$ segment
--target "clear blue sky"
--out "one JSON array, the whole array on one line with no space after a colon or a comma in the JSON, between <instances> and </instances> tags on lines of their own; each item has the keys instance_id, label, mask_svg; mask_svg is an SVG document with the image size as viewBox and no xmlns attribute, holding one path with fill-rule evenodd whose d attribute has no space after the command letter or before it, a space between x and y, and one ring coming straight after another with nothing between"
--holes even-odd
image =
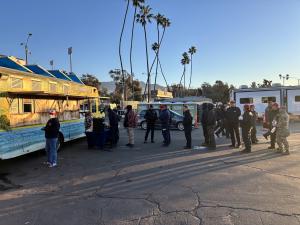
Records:
<instances>
[{"instance_id":1,"label":"clear blue sky","mask_svg":"<svg viewBox=\"0 0 300 225\"><path fill-rule=\"evenodd\" d=\"M216 80L221 80L235 85L248 84L252 81L260 82L264 77L279 82L278 73L300 77L300 0L148 0L147 2L153 9L153 13L159 12L169 17L172 23L170 28L166 31L165 41L161 48L161 58L167 78L170 83L179 81L182 71L182 67L180 63L181 54L192 45L196 46L198 51L194 57L194 73L193 86L198 86L204 82L212 83ZM49 60L54 58L55 68L68 69L67 47L73 46L73 69L77 74L88 73L94 74L102 81L110 80L108 73L110 69L119 68L118 53L118 42L126 1L122 0L50 0L12 0L1 2L1 17L0 54L12 55L24 58L24 50L20 45L26 38L28 32L34 33L28 45L32 53L29 59L30 63L37 63L49 69ZM139 80L146 80L146 68L143 33L139 24L135 33L134 60L134 72ZM123 52L125 63L125 67L129 72L129 46L130 30L133 11L131 9L125 35ZM149 45L155 41L156 33L154 23L148 27L149 37ZM296 83L296 80L290 80L288 84ZM150 56L151 62L153 58L152 52ZM158 82L163 83L160 77Z\"/></svg>"}]
</instances>

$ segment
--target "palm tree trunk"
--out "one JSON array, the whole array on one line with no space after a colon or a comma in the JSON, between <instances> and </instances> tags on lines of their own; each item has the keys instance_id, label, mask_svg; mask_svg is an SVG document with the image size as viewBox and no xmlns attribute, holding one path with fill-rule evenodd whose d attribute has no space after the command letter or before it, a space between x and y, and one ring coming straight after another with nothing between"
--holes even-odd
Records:
<instances>
[{"instance_id":1,"label":"palm tree trunk","mask_svg":"<svg viewBox=\"0 0 300 225\"><path fill-rule=\"evenodd\" d=\"M160 42L158 43L159 45L159 49L161 45L164 37L166 28L164 28L162 35L160 39ZM158 54L156 54L154 59L151 65L150 69L150 73L151 73L155 62L158 56Z\"/></svg>"},{"instance_id":2,"label":"palm tree trunk","mask_svg":"<svg viewBox=\"0 0 300 225\"><path fill-rule=\"evenodd\" d=\"M184 82L183 93L183 97L185 97L186 81L186 65L184 65Z\"/></svg>"},{"instance_id":3,"label":"palm tree trunk","mask_svg":"<svg viewBox=\"0 0 300 225\"><path fill-rule=\"evenodd\" d=\"M179 84L179 90L178 91L180 96L184 95L183 94L183 91L181 87L182 86L182 82L185 72L185 66L184 68Z\"/></svg>"},{"instance_id":4,"label":"palm tree trunk","mask_svg":"<svg viewBox=\"0 0 300 225\"><path fill-rule=\"evenodd\" d=\"M158 47L156 54L157 55L156 60L156 71L155 76L154 89L154 93L156 89L156 85L158 73L159 59L159 52L160 46L159 44ZM157 39L158 45L160 41L160 39L159 25L157 22L157 33L158 37L157 35L158 41Z\"/></svg>"},{"instance_id":5,"label":"palm tree trunk","mask_svg":"<svg viewBox=\"0 0 300 225\"><path fill-rule=\"evenodd\" d=\"M160 59L158 58L159 63L161 72L165 82L168 89L169 91L169 86L163 71Z\"/></svg>"},{"instance_id":6,"label":"palm tree trunk","mask_svg":"<svg viewBox=\"0 0 300 225\"><path fill-rule=\"evenodd\" d=\"M119 41L119 58L121 66L121 71L123 83L123 102L126 98L126 90L125 77L124 73L122 57L121 52L122 41L125 25L127 17L129 6L130 0L127 0L127 4L125 14L124 16L122 28Z\"/></svg>"},{"instance_id":7,"label":"palm tree trunk","mask_svg":"<svg viewBox=\"0 0 300 225\"><path fill-rule=\"evenodd\" d=\"M190 89L191 85L192 78L193 66L192 68L193 62L192 60L193 54L191 54L191 65L190 78L188 90Z\"/></svg>"},{"instance_id":8,"label":"palm tree trunk","mask_svg":"<svg viewBox=\"0 0 300 225\"><path fill-rule=\"evenodd\" d=\"M147 84L148 82L148 103L150 102L151 98L151 77L149 67L148 51L147 38L147 36L146 25L143 25L144 31L145 44L146 56L147 70L148 80Z\"/></svg>"},{"instance_id":9,"label":"palm tree trunk","mask_svg":"<svg viewBox=\"0 0 300 225\"><path fill-rule=\"evenodd\" d=\"M133 39L135 26L137 10L137 7L135 7L134 15L133 20L132 26L131 37L130 52L130 68L132 79L132 100L134 100L134 93L133 78L133 72L132 57L133 43Z\"/></svg>"}]
</instances>

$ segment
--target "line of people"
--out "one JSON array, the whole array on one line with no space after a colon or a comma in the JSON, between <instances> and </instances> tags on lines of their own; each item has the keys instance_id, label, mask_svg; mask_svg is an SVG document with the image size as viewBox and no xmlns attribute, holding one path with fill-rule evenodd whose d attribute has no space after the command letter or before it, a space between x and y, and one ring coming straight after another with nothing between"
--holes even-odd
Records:
<instances>
[{"instance_id":1,"label":"line of people","mask_svg":"<svg viewBox=\"0 0 300 225\"><path fill-rule=\"evenodd\" d=\"M245 104L243 110L244 110L243 115L240 109L235 105L235 101L231 100L227 108L220 103L215 110L213 103L204 103L202 109L203 110L201 120L204 137L204 143L201 145L214 149L216 148L215 139L215 135L220 138L220 134L231 139L231 145L228 147L241 148L240 127L242 132L242 140L244 143L245 148L242 152L246 153L251 152L251 146L258 143L256 124L258 115L255 109L254 105ZM277 141L278 147L277 152L289 154L289 147L287 138L290 134L289 129L289 117L285 107L279 107L278 103L269 102L265 112L265 126L263 126L269 130L263 135L267 140L270 135L271 145L268 149L275 149L275 144Z\"/></svg>"},{"instance_id":2,"label":"line of people","mask_svg":"<svg viewBox=\"0 0 300 225\"><path fill-rule=\"evenodd\" d=\"M251 146L259 141L256 136L256 126L257 114L253 105L244 104L243 112L243 116L240 109L236 106L234 101L230 101L229 107L227 108L220 104L215 108L213 103L203 103L201 121L203 129L204 142L201 144L213 150L216 149L215 135L219 137L221 134L231 139L231 143L230 147L241 148L240 127L242 132L242 140L245 147L242 153L247 153L251 152ZM107 116L109 123L105 124L105 116L93 118L91 113L87 112L85 116L85 131L87 139L88 149L96 147L110 152L112 148L116 147L119 140L119 123L120 119L116 111L108 107L106 114L103 108L102 114ZM290 135L289 126L289 117L285 107L279 107L279 105L270 101L265 111L265 120L264 127L269 130L263 136L268 140L269 136L271 145L268 149L275 149L275 142L278 145L277 152L282 153L289 154L289 144L286 138ZM163 146L167 147L171 144L170 126L172 118L171 114L166 105L161 105L159 115L157 115L151 104L144 117L147 123L147 128L144 139L144 143L147 143L149 134L151 133L151 143L154 143L154 132L156 121L160 119L163 139ZM47 160L46 164L50 167L57 167L57 147L60 125L56 116L56 112L53 110L49 112L50 118L43 130L45 131ZM134 140L134 131L138 123L138 118L131 105L127 105L123 126L127 129L128 139L127 147L133 147L135 143ZM193 118L189 110L188 106L184 105L183 123L186 141L185 149L192 149L192 140ZM108 142L109 148L104 148Z\"/></svg>"}]
</instances>

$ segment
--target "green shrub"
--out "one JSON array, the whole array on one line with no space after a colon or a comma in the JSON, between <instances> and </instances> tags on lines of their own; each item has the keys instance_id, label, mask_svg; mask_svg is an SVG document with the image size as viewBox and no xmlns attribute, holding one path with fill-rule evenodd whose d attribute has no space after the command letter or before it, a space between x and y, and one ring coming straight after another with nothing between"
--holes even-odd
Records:
<instances>
[{"instance_id":1,"label":"green shrub","mask_svg":"<svg viewBox=\"0 0 300 225\"><path fill-rule=\"evenodd\" d=\"M10 122L7 116L5 115L0 115L0 129L6 130L7 131L11 129L10 126Z\"/></svg>"}]
</instances>

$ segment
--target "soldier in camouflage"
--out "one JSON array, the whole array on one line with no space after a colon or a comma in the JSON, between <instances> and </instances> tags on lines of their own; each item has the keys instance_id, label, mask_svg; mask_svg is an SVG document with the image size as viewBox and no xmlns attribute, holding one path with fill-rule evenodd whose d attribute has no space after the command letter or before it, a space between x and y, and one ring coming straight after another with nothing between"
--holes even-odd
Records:
<instances>
[{"instance_id":1,"label":"soldier in camouflage","mask_svg":"<svg viewBox=\"0 0 300 225\"><path fill-rule=\"evenodd\" d=\"M289 116L287 112L286 111L285 107L281 107L279 110L279 112L276 117L276 137L277 143L279 147L277 152L280 153L290 154L289 153L289 144L287 140L287 138L290 134L289 127ZM286 151L284 153L283 149L284 150Z\"/></svg>"}]
</instances>

